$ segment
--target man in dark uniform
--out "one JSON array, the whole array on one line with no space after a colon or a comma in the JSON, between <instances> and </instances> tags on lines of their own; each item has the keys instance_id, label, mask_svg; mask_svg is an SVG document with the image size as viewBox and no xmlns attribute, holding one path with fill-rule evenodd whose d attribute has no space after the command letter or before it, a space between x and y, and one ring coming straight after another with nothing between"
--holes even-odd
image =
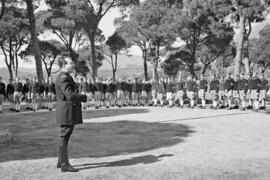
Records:
<instances>
[{"instance_id":1,"label":"man in dark uniform","mask_svg":"<svg viewBox=\"0 0 270 180\"><path fill-rule=\"evenodd\" d=\"M219 109L224 109L225 107L226 100L225 95L225 78L223 75L220 79L219 84L219 90L218 94L219 104Z\"/></svg>"},{"instance_id":2,"label":"man in dark uniform","mask_svg":"<svg viewBox=\"0 0 270 180\"><path fill-rule=\"evenodd\" d=\"M212 79L210 83L210 94L212 101L212 105L214 110L217 110L218 102L219 85L219 81L216 76L215 73L212 77Z\"/></svg>"},{"instance_id":3,"label":"man in dark uniform","mask_svg":"<svg viewBox=\"0 0 270 180\"><path fill-rule=\"evenodd\" d=\"M104 106L103 102L104 104L104 95L105 97L104 92L105 94L104 90L105 90L104 86L104 82L103 78L100 78L99 86L100 92L100 108Z\"/></svg>"},{"instance_id":4,"label":"man in dark uniform","mask_svg":"<svg viewBox=\"0 0 270 180\"><path fill-rule=\"evenodd\" d=\"M142 80L141 83L141 105L144 106L145 106L147 95L146 88L146 84L145 80Z\"/></svg>"},{"instance_id":5,"label":"man in dark uniform","mask_svg":"<svg viewBox=\"0 0 270 180\"><path fill-rule=\"evenodd\" d=\"M269 89L269 87L268 80L266 79L264 74L262 74L261 81L261 88L259 96L259 98L261 105L260 110L265 110L266 108L266 101L265 103L266 99L267 93Z\"/></svg>"},{"instance_id":6,"label":"man in dark uniform","mask_svg":"<svg viewBox=\"0 0 270 180\"><path fill-rule=\"evenodd\" d=\"M39 96L38 100L39 98L38 102L40 108L41 106L41 109L45 109L46 95L46 91L45 82L43 79L42 82L39 86Z\"/></svg>"},{"instance_id":7,"label":"man in dark uniform","mask_svg":"<svg viewBox=\"0 0 270 180\"><path fill-rule=\"evenodd\" d=\"M195 101L196 93L197 86L196 82L193 78L192 76L189 76L187 80L187 93L190 103L190 107L193 109L195 105Z\"/></svg>"},{"instance_id":8,"label":"man in dark uniform","mask_svg":"<svg viewBox=\"0 0 270 180\"><path fill-rule=\"evenodd\" d=\"M160 103L161 107L163 107L164 103L164 98L166 90L165 82L164 79L159 79L158 91L157 98Z\"/></svg>"},{"instance_id":9,"label":"man in dark uniform","mask_svg":"<svg viewBox=\"0 0 270 180\"><path fill-rule=\"evenodd\" d=\"M2 113L2 104L4 100L4 97L6 93L5 92L5 85L2 81L2 77L0 75L0 113Z\"/></svg>"},{"instance_id":10,"label":"man in dark uniform","mask_svg":"<svg viewBox=\"0 0 270 180\"><path fill-rule=\"evenodd\" d=\"M87 108L90 108L90 106L93 100L93 84L90 78L87 78Z\"/></svg>"},{"instance_id":11,"label":"man in dark uniform","mask_svg":"<svg viewBox=\"0 0 270 180\"><path fill-rule=\"evenodd\" d=\"M23 86L21 82L20 83L20 79L21 78L17 77L15 79L14 85L13 83L14 87L14 94L15 106L15 110L16 112L20 112L21 104L22 96Z\"/></svg>"},{"instance_id":12,"label":"man in dark uniform","mask_svg":"<svg viewBox=\"0 0 270 180\"><path fill-rule=\"evenodd\" d=\"M158 83L155 79L151 79L150 84L151 82L151 90L152 102L153 106L157 106L157 97Z\"/></svg>"},{"instance_id":13,"label":"man in dark uniform","mask_svg":"<svg viewBox=\"0 0 270 180\"><path fill-rule=\"evenodd\" d=\"M173 107L173 97L174 89L172 81L170 78L168 78L166 83L165 85L166 95L166 99L168 103L168 107L171 108Z\"/></svg>"},{"instance_id":14,"label":"man in dark uniform","mask_svg":"<svg viewBox=\"0 0 270 180\"><path fill-rule=\"evenodd\" d=\"M122 80L122 78L119 78L118 82L116 83L117 97L117 104L119 108L121 108L123 104L124 94L124 84Z\"/></svg>"},{"instance_id":15,"label":"man in dark uniform","mask_svg":"<svg viewBox=\"0 0 270 180\"><path fill-rule=\"evenodd\" d=\"M204 109L205 109L206 103L205 97L208 87L208 83L206 79L204 74L202 74L201 77L199 84L199 88L198 95L199 99L201 99L201 105L202 103L201 108Z\"/></svg>"},{"instance_id":16,"label":"man in dark uniform","mask_svg":"<svg viewBox=\"0 0 270 180\"><path fill-rule=\"evenodd\" d=\"M110 103L113 108L116 104L117 97L116 99L117 95L116 97L116 84L114 80L111 80L111 82L109 86L110 91L111 95Z\"/></svg>"},{"instance_id":17,"label":"man in dark uniform","mask_svg":"<svg viewBox=\"0 0 270 180\"><path fill-rule=\"evenodd\" d=\"M38 102L40 94L39 89L40 86L36 77L33 77L32 79L32 83L31 87L32 87L31 91L32 107L32 111L36 111L38 108Z\"/></svg>"},{"instance_id":18,"label":"man in dark uniform","mask_svg":"<svg viewBox=\"0 0 270 180\"><path fill-rule=\"evenodd\" d=\"M68 152L68 143L71 135L76 124L82 124L82 115L81 102L87 102L87 96L78 93L78 88L72 77L70 75L73 71L75 66L72 60L68 58L66 58L59 61L59 65L61 69L61 71L57 77L55 86L56 90L56 97L57 101L56 108L56 119L57 123L60 127L60 136L58 150L58 159L57 168L61 168L61 172L77 172L78 170L73 168L69 163Z\"/></svg>"},{"instance_id":19,"label":"man in dark uniform","mask_svg":"<svg viewBox=\"0 0 270 180\"><path fill-rule=\"evenodd\" d=\"M177 97L179 101L180 108L183 108L184 104L184 91L186 84L184 80L183 81L183 76L180 75L180 76L177 83Z\"/></svg>"},{"instance_id":20,"label":"man in dark uniform","mask_svg":"<svg viewBox=\"0 0 270 180\"><path fill-rule=\"evenodd\" d=\"M7 86L6 96L8 99L10 103L10 107L9 109L10 111L14 111L15 109L15 103L13 95L14 93L14 87L12 79L9 79L9 84Z\"/></svg>"},{"instance_id":21,"label":"man in dark uniform","mask_svg":"<svg viewBox=\"0 0 270 180\"><path fill-rule=\"evenodd\" d=\"M25 98L26 104L26 109L29 110L30 110L30 99L31 101L30 96L30 92L31 84L29 79L27 77L26 82L23 86L23 94Z\"/></svg>"},{"instance_id":22,"label":"man in dark uniform","mask_svg":"<svg viewBox=\"0 0 270 180\"><path fill-rule=\"evenodd\" d=\"M128 83L126 78L125 77L122 83L123 87L123 96L124 94L123 99L123 106L127 106L129 101L129 96L128 87Z\"/></svg>"},{"instance_id":23,"label":"man in dark uniform","mask_svg":"<svg viewBox=\"0 0 270 180\"><path fill-rule=\"evenodd\" d=\"M261 81L258 77L258 73L254 73L253 76L251 83L251 89L249 91L251 92L249 92L253 107L254 110L257 111L259 110L259 96L261 88Z\"/></svg>"},{"instance_id":24,"label":"man in dark uniform","mask_svg":"<svg viewBox=\"0 0 270 180\"><path fill-rule=\"evenodd\" d=\"M103 81L101 83L101 102L102 106L106 106L106 93L107 83L107 79L103 79Z\"/></svg>"},{"instance_id":25,"label":"man in dark uniform","mask_svg":"<svg viewBox=\"0 0 270 180\"><path fill-rule=\"evenodd\" d=\"M152 97L151 99L152 93L151 84L149 80L147 81L146 82L146 86L147 100L147 104L148 106L152 104L152 99L151 101Z\"/></svg>"},{"instance_id":26,"label":"man in dark uniform","mask_svg":"<svg viewBox=\"0 0 270 180\"><path fill-rule=\"evenodd\" d=\"M128 79L127 87L128 91L127 89L128 93L128 104L129 106L132 105L132 83L131 79Z\"/></svg>"},{"instance_id":27,"label":"man in dark uniform","mask_svg":"<svg viewBox=\"0 0 270 180\"><path fill-rule=\"evenodd\" d=\"M225 83L225 92L227 100L228 106L228 110L231 110L232 108L231 104L232 105L233 90L234 86L234 79L232 78L230 72L227 76Z\"/></svg>"},{"instance_id":28,"label":"man in dark uniform","mask_svg":"<svg viewBox=\"0 0 270 180\"><path fill-rule=\"evenodd\" d=\"M99 109L101 106L101 99L102 97L101 92L102 86L101 88L102 84L101 81L97 78L95 83L94 84L94 93L95 99L94 97L95 105L95 109Z\"/></svg>"},{"instance_id":29,"label":"man in dark uniform","mask_svg":"<svg viewBox=\"0 0 270 180\"><path fill-rule=\"evenodd\" d=\"M241 110L244 111L246 110L246 103L247 97L248 85L248 81L245 77L243 73L242 75L241 73L240 78L238 85L239 95L241 103Z\"/></svg>"},{"instance_id":30,"label":"man in dark uniform","mask_svg":"<svg viewBox=\"0 0 270 180\"><path fill-rule=\"evenodd\" d=\"M133 83L132 86L132 105L134 106L138 105L139 93L140 89L139 88L138 78L135 78Z\"/></svg>"},{"instance_id":31,"label":"man in dark uniform","mask_svg":"<svg viewBox=\"0 0 270 180\"><path fill-rule=\"evenodd\" d=\"M233 95L234 102L235 106L232 108L236 109L239 109L239 82L240 78L239 75L236 75L234 80Z\"/></svg>"},{"instance_id":32,"label":"man in dark uniform","mask_svg":"<svg viewBox=\"0 0 270 180\"><path fill-rule=\"evenodd\" d=\"M253 104L251 96L251 91L253 84L252 86L253 82L253 79L251 75L249 73L247 76L248 81L248 85L247 98L249 102L249 104L247 108L248 109L253 109Z\"/></svg>"},{"instance_id":33,"label":"man in dark uniform","mask_svg":"<svg viewBox=\"0 0 270 180\"><path fill-rule=\"evenodd\" d=\"M105 89L104 87L105 91L105 102L106 108L109 108L110 106L110 102L111 96L110 87L109 87L111 83L111 80L106 80L105 84L104 82Z\"/></svg>"}]
</instances>

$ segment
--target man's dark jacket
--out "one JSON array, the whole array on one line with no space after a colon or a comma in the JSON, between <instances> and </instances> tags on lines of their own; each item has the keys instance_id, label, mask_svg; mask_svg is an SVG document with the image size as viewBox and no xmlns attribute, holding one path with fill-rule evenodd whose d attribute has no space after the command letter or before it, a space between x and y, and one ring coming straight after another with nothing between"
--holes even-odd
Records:
<instances>
[{"instance_id":1,"label":"man's dark jacket","mask_svg":"<svg viewBox=\"0 0 270 180\"><path fill-rule=\"evenodd\" d=\"M57 102L56 105L56 118L57 124L62 125L71 125L80 124L82 123L82 119L81 102L86 102L88 96L84 95L78 94L78 88L72 77L67 73L63 72L60 72L60 73L57 77L55 85Z\"/></svg>"}]
</instances>

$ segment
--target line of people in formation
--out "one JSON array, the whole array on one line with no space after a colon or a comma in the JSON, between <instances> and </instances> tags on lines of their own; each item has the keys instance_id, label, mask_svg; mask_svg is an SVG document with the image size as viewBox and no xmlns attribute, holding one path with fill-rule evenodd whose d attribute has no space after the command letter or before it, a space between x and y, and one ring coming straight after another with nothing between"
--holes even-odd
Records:
<instances>
[{"instance_id":1,"label":"line of people in formation","mask_svg":"<svg viewBox=\"0 0 270 180\"><path fill-rule=\"evenodd\" d=\"M210 107L214 109L222 108L233 109L239 109L243 111L247 109L252 109L256 111L266 108L266 99L270 94L268 81L263 73L260 78L256 72L251 76L242 75L233 77L230 73L225 77L218 77L214 74L209 81L202 74L199 80L195 80L192 76L188 76L185 80L182 76L177 81L170 78L161 78L157 81L153 80L148 81L140 80L136 78L132 80L130 79L121 78L117 81L96 79L95 84L88 78L81 78L76 81L79 93L87 95L88 99L87 103L82 103L82 108L86 109L94 106L95 108L116 106L120 107L125 106L143 106L147 105L158 106L166 106L171 107L175 106L183 108L186 101L188 101L188 106L192 108L197 105L202 108L206 108L206 102L208 99L212 103ZM55 85L50 76L43 84L39 84L36 77L25 79L24 85L18 76L14 81L10 80L6 87L0 76L0 112L2 112L2 103L5 97L10 101L10 111L20 112L21 103L24 99L26 103L26 109L34 111L41 109L47 109L51 112L55 101Z\"/></svg>"},{"instance_id":2,"label":"line of people in formation","mask_svg":"<svg viewBox=\"0 0 270 180\"><path fill-rule=\"evenodd\" d=\"M39 84L37 79L36 77L28 78L25 79L24 82L19 78L21 77L17 77L13 80L9 80L9 82L7 85L3 83L2 78L1 76L0 79L0 113L2 113L3 107L3 103L6 98L9 102L9 110L12 111L16 112L20 112L21 108L21 102L24 101L26 102L26 110L30 110L35 111L39 109L47 109L52 112L53 104L55 101L55 85L52 81L52 79L50 76L45 82L44 80L42 84Z\"/></svg>"}]
</instances>

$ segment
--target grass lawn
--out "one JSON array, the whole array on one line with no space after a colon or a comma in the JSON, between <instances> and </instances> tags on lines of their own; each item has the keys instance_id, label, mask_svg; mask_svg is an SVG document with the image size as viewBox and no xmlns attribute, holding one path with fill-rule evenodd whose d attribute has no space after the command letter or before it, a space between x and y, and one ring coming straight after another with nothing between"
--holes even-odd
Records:
<instances>
[{"instance_id":1,"label":"grass lawn","mask_svg":"<svg viewBox=\"0 0 270 180\"><path fill-rule=\"evenodd\" d=\"M192 132L189 127L179 124L157 123L152 123L128 121L116 121L118 122L98 123L87 123L76 126L70 142L70 156L74 158L85 157L99 157L139 152L162 147L169 146L182 142L184 137L185 137ZM3 162L13 160L36 159L50 157L56 157L56 151L58 139L58 129L55 123L55 112L38 112L34 113L23 113L0 115L0 162ZM147 109L112 109L108 110L88 111L83 113L84 119L89 119L99 117L114 116L128 114L147 113Z\"/></svg>"}]
</instances>

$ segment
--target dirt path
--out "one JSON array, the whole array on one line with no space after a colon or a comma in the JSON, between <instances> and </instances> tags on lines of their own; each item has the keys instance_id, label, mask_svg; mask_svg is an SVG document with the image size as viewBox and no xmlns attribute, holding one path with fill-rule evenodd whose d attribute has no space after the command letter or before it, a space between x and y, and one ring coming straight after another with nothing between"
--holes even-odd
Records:
<instances>
[{"instance_id":1,"label":"dirt path","mask_svg":"<svg viewBox=\"0 0 270 180\"><path fill-rule=\"evenodd\" d=\"M151 108L149 113L99 118L84 121L86 122L104 122L124 120L169 123L178 123L190 126L194 132L188 137L184 138L184 142L173 146L139 153L108 157L98 158L88 158L72 159L71 163L81 169L79 173L61 173L55 168L56 158L52 158L33 160L15 161L0 163L0 179L102 179L125 180L130 179L139 180L144 179L149 180L178 179L176 180L189 179L229 179L227 180L270 179L270 114L262 113L231 111L224 110L218 111L194 109L195 110L187 109L181 110L177 109L157 108Z\"/></svg>"}]
</instances>

